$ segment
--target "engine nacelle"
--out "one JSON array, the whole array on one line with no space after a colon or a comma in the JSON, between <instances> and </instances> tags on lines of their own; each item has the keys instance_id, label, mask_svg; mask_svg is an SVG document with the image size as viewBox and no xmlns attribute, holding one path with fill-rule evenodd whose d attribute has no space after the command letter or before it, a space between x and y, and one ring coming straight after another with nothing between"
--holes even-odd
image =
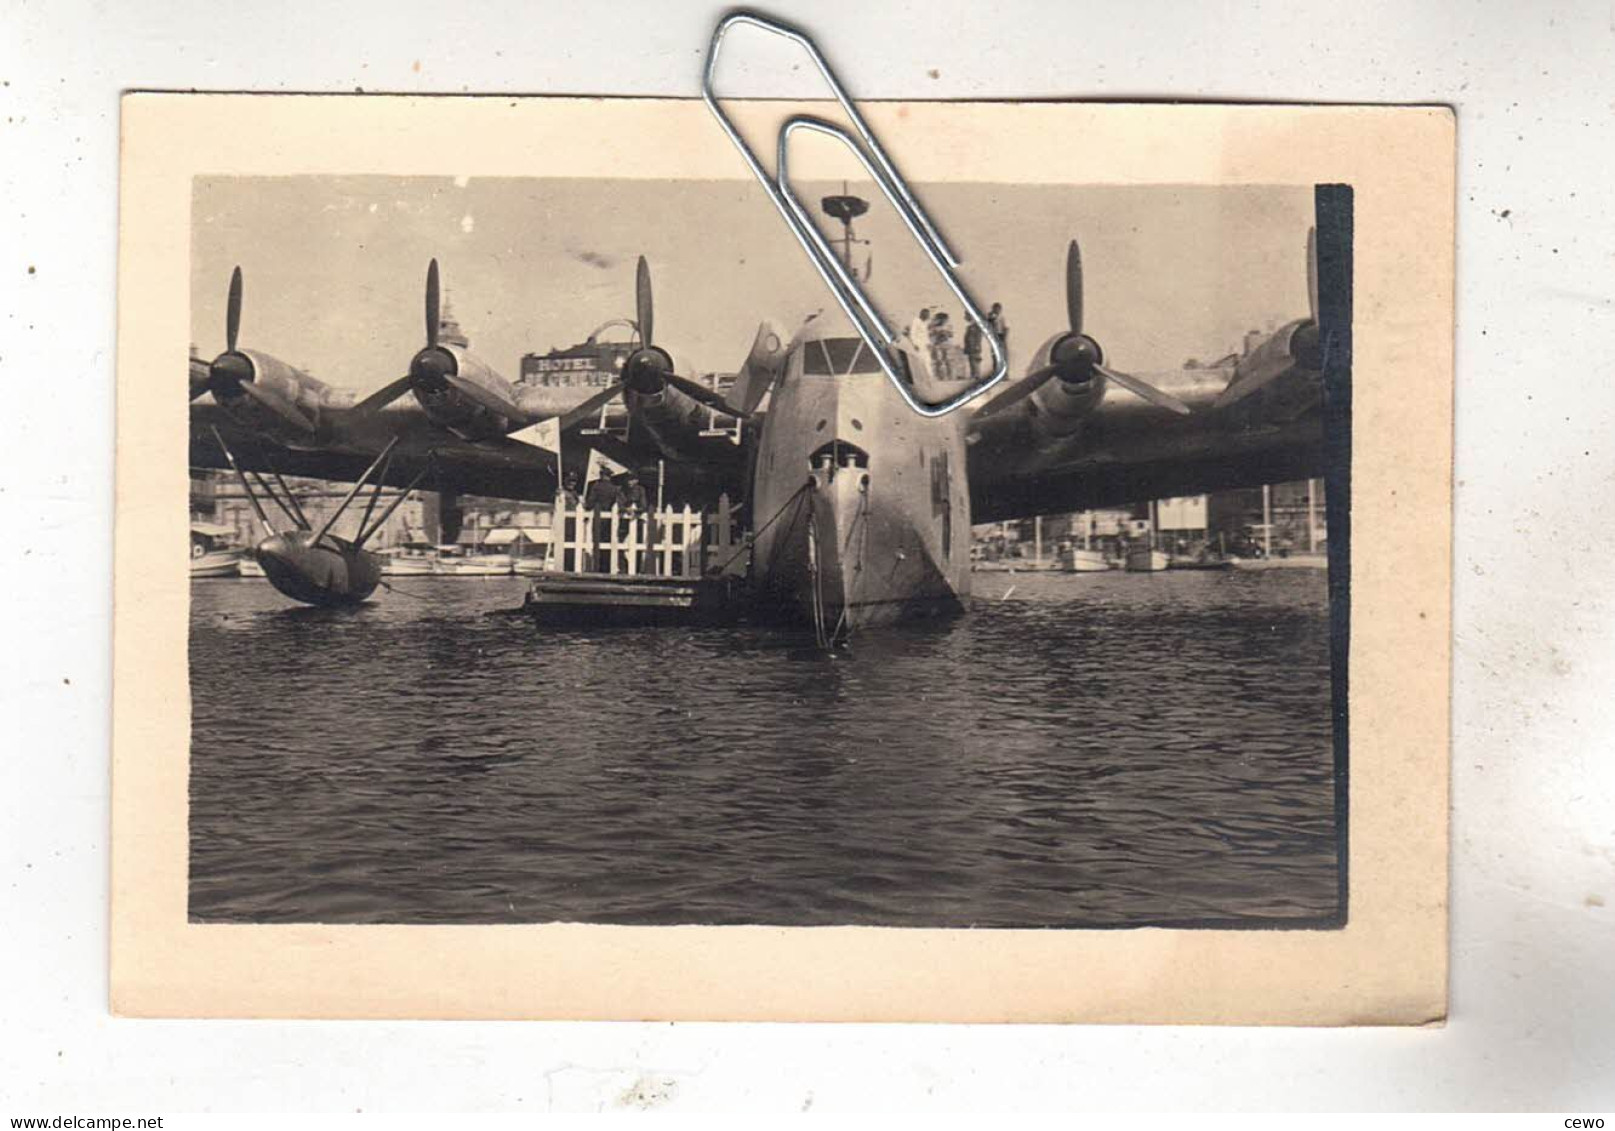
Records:
<instances>
[{"instance_id":1,"label":"engine nacelle","mask_svg":"<svg viewBox=\"0 0 1615 1131\"><path fill-rule=\"evenodd\" d=\"M488 438L506 435L518 423L513 414L517 407L515 389L490 366L467 349L451 344L438 344L419 351L410 363L411 392L434 424L467 438ZM497 411L489 403L509 404L512 411Z\"/></svg>"},{"instance_id":2,"label":"engine nacelle","mask_svg":"<svg viewBox=\"0 0 1615 1131\"><path fill-rule=\"evenodd\" d=\"M1105 377L1096 367L1103 361L1103 351L1094 339L1086 335L1067 332L1049 338L1033 358L1028 372L1033 372L1051 365L1059 366L1059 373L1040 387L1027 401L1027 411L1039 431L1054 437L1064 437L1075 431L1103 400L1107 384Z\"/></svg>"},{"instance_id":3,"label":"engine nacelle","mask_svg":"<svg viewBox=\"0 0 1615 1131\"><path fill-rule=\"evenodd\" d=\"M668 353L657 346L639 348L624 361L620 379L624 387L644 397L653 397L663 392L667 386L666 375L674 371L674 361Z\"/></svg>"},{"instance_id":4,"label":"engine nacelle","mask_svg":"<svg viewBox=\"0 0 1615 1131\"><path fill-rule=\"evenodd\" d=\"M712 423L712 411L667 379L674 371L674 359L664 350L653 346L639 349L624 362L621 379L624 389L624 402L632 418L668 459L698 459L704 432Z\"/></svg>"},{"instance_id":5,"label":"engine nacelle","mask_svg":"<svg viewBox=\"0 0 1615 1131\"><path fill-rule=\"evenodd\" d=\"M1236 371L1235 381L1260 387L1293 369L1319 370L1322 363L1318 329L1316 323L1308 319L1292 322L1280 328L1239 361Z\"/></svg>"},{"instance_id":6,"label":"engine nacelle","mask_svg":"<svg viewBox=\"0 0 1615 1131\"><path fill-rule=\"evenodd\" d=\"M332 404L334 392L330 386L272 355L248 349L238 349L220 355L209 366L208 387L217 402L235 419L256 431L279 435L287 434L306 435L308 430L294 425L299 416L317 428L321 411Z\"/></svg>"}]
</instances>

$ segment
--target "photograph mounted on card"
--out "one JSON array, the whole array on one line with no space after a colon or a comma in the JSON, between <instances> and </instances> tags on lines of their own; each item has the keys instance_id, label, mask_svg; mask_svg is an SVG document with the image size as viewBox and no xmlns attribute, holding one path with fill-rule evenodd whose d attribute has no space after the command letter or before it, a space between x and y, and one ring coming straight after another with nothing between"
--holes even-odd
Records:
<instances>
[{"instance_id":1,"label":"photograph mounted on card","mask_svg":"<svg viewBox=\"0 0 1615 1131\"><path fill-rule=\"evenodd\" d=\"M782 202L700 101L138 94L125 99L120 316L112 994L117 1013L162 1016L496 1017L1425 1024L1444 1017L1453 122L1445 110L978 103L864 103L860 118L901 173L900 186L833 136L794 135ZM795 115L836 116L836 105L733 101L723 109L754 155ZM187 346L188 402L171 387Z\"/></svg>"}]
</instances>

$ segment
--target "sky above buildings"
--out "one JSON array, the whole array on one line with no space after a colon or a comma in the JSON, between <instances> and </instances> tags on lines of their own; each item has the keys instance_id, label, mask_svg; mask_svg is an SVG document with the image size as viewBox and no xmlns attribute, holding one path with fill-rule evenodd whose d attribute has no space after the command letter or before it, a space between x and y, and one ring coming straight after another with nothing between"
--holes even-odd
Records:
<instances>
[{"instance_id":1,"label":"sky above buildings","mask_svg":"<svg viewBox=\"0 0 1615 1131\"><path fill-rule=\"evenodd\" d=\"M643 253L651 265L656 295L656 337L686 373L737 369L763 316L794 328L806 314L834 303L761 188L752 180L677 181L359 176L199 177L193 188L191 339L206 358L223 349L225 296L231 267L239 263L246 277L241 345L275 354L336 386L368 391L400 375L424 340L423 291L428 260L437 256L455 315L477 354L514 381L522 354L573 345L607 319L633 316L635 259ZM1067 240L1076 235L1084 253L1086 325L1116 367L1143 372L1176 367L1190 356L1207 362L1237 348L1244 331L1306 315L1305 238L1313 217L1311 187L1045 186L947 183L914 188L964 264L960 273L979 303L1003 302L1010 321L1013 373L1021 374L1033 348L1065 324L1063 278ZM857 230L874 254L872 290L895 330L904 327L921 305L939 305L961 317L944 284L872 184L852 182L851 191L872 201ZM841 189L840 182L798 185L804 203Z\"/></svg>"}]
</instances>

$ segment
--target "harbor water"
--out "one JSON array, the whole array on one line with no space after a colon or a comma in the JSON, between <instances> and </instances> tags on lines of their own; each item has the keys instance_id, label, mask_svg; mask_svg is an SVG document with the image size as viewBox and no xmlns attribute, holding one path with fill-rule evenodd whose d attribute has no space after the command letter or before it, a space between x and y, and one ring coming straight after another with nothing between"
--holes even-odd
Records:
<instances>
[{"instance_id":1,"label":"harbor water","mask_svg":"<svg viewBox=\"0 0 1615 1131\"><path fill-rule=\"evenodd\" d=\"M833 656L800 637L760 628L561 631L486 612L521 604L522 579L392 578L393 588L354 611L294 607L260 579L206 580L191 585L190 915L205 922L731 924L945 926L1323 925L1341 914L1327 591L1322 569L1252 573L977 574L968 615L942 624L866 632Z\"/></svg>"}]
</instances>

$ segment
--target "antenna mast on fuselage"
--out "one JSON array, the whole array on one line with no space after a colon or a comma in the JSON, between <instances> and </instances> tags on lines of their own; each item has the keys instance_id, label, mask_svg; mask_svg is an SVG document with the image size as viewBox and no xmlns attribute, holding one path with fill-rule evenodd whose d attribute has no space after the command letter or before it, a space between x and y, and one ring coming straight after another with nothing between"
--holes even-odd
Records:
<instances>
[{"instance_id":1,"label":"antenna mast on fuselage","mask_svg":"<svg viewBox=\"0 0 1615 1131\"><path fill-rule=\"evenodd\" d=\"M842 194L823 197L820 204L826 214L841 222L843 230L840 240L831 242L839 244L841 260L853 279L860 282L867 282L870 273L868 259L862 275L852 262L851 252L854 244L868 245L870 241L856 239L854 231L854 220L868 211L869 205L867 200L849 193L847 184L844 180Z\"/></svg>"}]
</instances>

